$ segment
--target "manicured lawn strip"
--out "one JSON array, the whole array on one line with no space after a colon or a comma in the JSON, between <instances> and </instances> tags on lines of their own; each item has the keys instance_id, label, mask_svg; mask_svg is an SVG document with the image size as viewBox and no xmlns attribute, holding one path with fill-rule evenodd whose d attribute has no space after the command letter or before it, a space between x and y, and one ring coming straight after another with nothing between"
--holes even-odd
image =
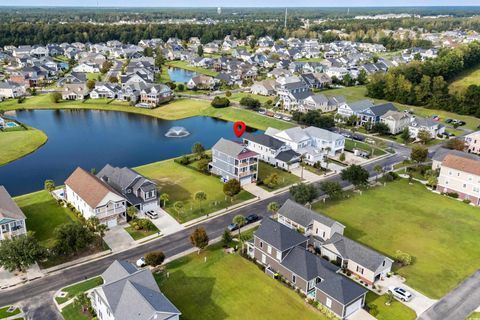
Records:
<instances>
[{"instance_id":1,"label":"manicured lawn strip","mask_svg":"<svg viewBox=\"0 0 480 320\"><path fill-rule=\"evenodd\" d=\"M478 231L480 227L480 219L478 209L453 199L433 193L419 183L410 184L404 179L366 191L361 195L356 195L348 199L335 202L316 203L313 208L346 225L345 235L391 257L399 250L409 253L415 260L411 266L400 268L397 272L406 278L408 284L432 298L440 298L474 272L480 264L480 248L478 244Z\"/></svg>"},{"instance_id":2,"label":"manicured lawn strip","mask_svg":"<svg viewBox=\"0 0 480 320\"><path fill-rule=\"evenodd\" d=\"M206 75L215 77L219 73L215 71L208 69L197 67L190 66L188 61L170 61L166 63L167 66L179 68L195 72Z\"/></svg>"},{"instance_id":3,"label":"manicured lawn strip","mask_svg":"<svg viewBox=\"0 0 480 320\"><path fill-rule=\"evenodd\" d=\"M480 124L480 119L472 116L464 115L460 115L455 113L442 110L430 109L397 103L393 104L400 110L412 110L417 116L426 117L439 116L442 122L448 118L453 119L462 120L466 122L465 128L475 130ZM353 87L348 87L336 89L323 90L322 93L328 96L341 95L345 96L348 102L352 102L365 99L373 100L377 103L385 103L389 101L378 99L373 99L365 95L367 91L365 86L357 86Z\"/></svg>"},{"instance_id":4,"label":"manicured lawn strip","mask_svg":"<svg viewBox=\"0 0 480 320\"><path fill-rule=\"evenodd\" d=\"M14 198L14 199L27 217L26 222L27 230L35 232L35 236L41 244L47 247L52 247L54 244L54 229L59 225L73 221L77 220L76 219L72 212L67 208L61 207L47 191L40 191L24 195Z\"/></svg>"},{"instance_id":5,"label":"manicured lawn strip","mask_svg":"<svg viewBox=\"0 0 480 320\"><path fill-rule=\"evenodd\" d=\"M374 293L369 291L366 297L366 304L368 305L375 304L378 308L378 315L374 316L379 320L412 320L416 319L416 313L411 309L400 302L394 299L392 303L388 306L385 304L388 299L386 295L380 296Z\"/></svg>"},{"instance_id":6,"label":"manicured lawn strip","mask_svg":"<svg viewBox=\"0 0 480 320\"><path fill-rule=\"evenodd\" d=\"M16 130L0 132L0 166L18 159L35 151L40 147L47 142L48 138L46 134L39 130L30 127L28 130Z\"/></svg>"},{"instance_id":7,"label":"manicured lawn strip","mask_svg":"<svg viewBox=\"0 0 480 320\"><path fill-rule=\"evenodd\" d=\"M151 116L167 120L177 120L195 116L208 116L221 119L228 121L244 121L250 127L263 130L269 127L273 127L279 129L285 129L293 127L293 124L261 115L253 111L232 107L218 109L211 107L210 102L205 100L181 99L177 99L170 103L154 109L147 109L131 107L125 102L114 101L104 99L80 101L63 101L57 104L51 102L49 95L38 95L36 96L27 98L24 103L19 104L14 100L8 100L0 103L0 110L33 109L88 109L114 111L126 112Z\"/></svg>"},{"instance_id":8,"label":"manicured lawn strip","mask_svg":"<svg viewBox=\"0 0 480 320\"><path fill-rule=\"evenodd\" d=\"M92 278L65 288L63 288L60 290L69 294L66 297L62 298L57 297L56 300L59 304L63 303L73 298L78 294L87 291L103 284L103 280L99 275L98 277Z\"/></svg>"},{"instance_id":9,"label":"manicured lawn strip","mask_svg":"<svg viewBox=\"0 0 480 320\"><path fill-rule=\"evenodd\" d=\"M327 319L319 312L315 311L309 306L292 290L285 287L275 280L268 277L251 262L235 254L225 254L218 244L199 254L195 253L177 260L167 265L169 275L168 279L162 275L155 275L161 290L182 313L182 319L186 320L197 319L208 319L212 320L229 319L304 319Z\"/></svg>"},{"instance_id":10,"label":"manicured lawn strip","mask_svg":"<svg viewBox=\"0 0 480 320\"><path fill-rule=\"evenodd\" d=\"M274 191L293 184L298 183L302 180L300 178L288 172L272 166L266 163L259 161L259 170L258 172L260 180L263 180L269 176L274 173L277 174L279 182L278 185L273 188L272 189L263 184L259 186L268 191Z\"/></svg>"},{"instance_id":11,"label":"manicured lawn strip","mask_svg":"<svg viewBox=\"0 0 480 320\"><path fill-rule=\"evenodd\" d=\"M383 150L375 147L375 146L365 143L359 141L355 141L350 139L345 139L345 150L351 151L355 148L367 151L368 151L371 155L373 150L373 156L380 156L385 154L387 153Z\"/></svg>"},{"instance_id":12,"label":"manicured lawn strip","mask_svg":"<svg viewBox=\"0 0 480 320\"><path fill-rule=\"evenodd\" d=\"M125 228L125 229L130 235L133 239L134 240L138 240L157 233L159 230L156 226L154 230L142 231L144 230L135 230L134 227L130 226L128 227Z\"/></svg>"},{"instance_id":13,"label":"manicured lawn strip","mask_svg":"<svg viewBox=\"0 0 480 320\"><path fill-rule=\"evenodd\" d=\"M246 191L242 191L231 201L223 192L223 184L218 177L205 175L191 168L175 163L173 159L163 161L150 164L135 168L135 170L153 180L158 184L159 194L166 193L169 195L169 200L165 210L182 223L199 217L204 215L253 198L251 194ZM195 193L203 190L207 195L207 200L200 203L194 200ZM176 212L173 206L176 201L182 201L184 206L183 211L180 215Z\"/></svg>"},{"instance_id":14,"label":"manicured lawn strip","mask_svg":"<svg viewBox=\"0 0 480 320\"><path fill-rule=\"evenodd\" d=\"M91 319L90 316L83 314L80 307L72 303L62 309L61 313L65 320L87 320Z\"/></svg>"},{"instance_id":15,"label":"manicured lawn strip","mask_svg":"<svg viewBox=\"0 0 480 320\"><path fill-rule=\"evenodd\" d=\"M21 312L19 308L16 308L13 312L9 312L6 310L8 310L10 306L7 306L0 309L0 319L2 319L16 315L20 313Z\"/></svg>"},{"instance_id":16,"label":"manicured lawn strip","mask_svg":"<svg viewBox=\"0 0 480 320\"><path fill-rule=\"evenodd\" d=\"M476 320L480 319L480 312L475 312L471 314L466 320Z\"/></svg>"},{"instance_id":17,"label":"manicured lawn strip","mask_svg":"<svg viewBox=\"0 0 480 320\"><path fill-rule=\"evenodd\" d=\"M466 70L458 76L452 82L449 86L449 89L450 93L461 93L461 92L466 90L470 85L479 85L480 83L480 65L475 68L471 68Z\"/></svg>"}]
</instances>

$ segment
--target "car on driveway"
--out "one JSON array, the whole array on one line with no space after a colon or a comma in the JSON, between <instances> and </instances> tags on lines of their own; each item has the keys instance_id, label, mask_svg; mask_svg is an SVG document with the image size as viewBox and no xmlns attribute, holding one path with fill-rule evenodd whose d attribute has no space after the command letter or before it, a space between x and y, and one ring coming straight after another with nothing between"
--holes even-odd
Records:
<instances>
[{"instance_id":1,"label":"car on driveway","mask_svg":"<svg viewBox=\"0 0 480 320\"><path fill-rule=\"evenodd\" d=\"M246 219L247 224L249 224L255 222L259 220L259 216L255 214L251 214L247 216Z\"/></svg>"},{"instance_id":2,"label":"car on driveway","mask_svg":"<svg viewBox=\"0 0 480 320\"><path fill-rule=\"evenodd\" d=\"M413 294L406 290L402 288L398 287L389 287L388 290L388 292L393 294L394 297L402 301L406 302L410 301L413 297Z\"/></svg>"},{"instance_id":3,"label":"car on driveway","mask_svg":"<svg viewBox=\"0 0 480 320\"><path fill-rule=\"evenodd\" d=\"M158 213L152 210L148 211L144 214L151 219L158 219L159 215L158 217Z\"/></svg>"},{"instance_id":4,"label":"car on driveway","mask_svg":"<svg viewBox=\"0 0 480 320\"><path fill-rule=\"evenodd\" d=\"M143 257L139 258L136 262L136 266L139 267L144 267L146 265L145 260L145 259L146 258Z\"/></svg>"},{"instance_id":5,"label":"car on driveway","mask_svg":"<svg viewBox=\"0 0 480 320\"><path fill-rule=\"evenodd\" d=\"M229 231L234 231L238 229L238 225L236 223L232 223L228 225L227 228Z\"/></svg>"}]
</instances>

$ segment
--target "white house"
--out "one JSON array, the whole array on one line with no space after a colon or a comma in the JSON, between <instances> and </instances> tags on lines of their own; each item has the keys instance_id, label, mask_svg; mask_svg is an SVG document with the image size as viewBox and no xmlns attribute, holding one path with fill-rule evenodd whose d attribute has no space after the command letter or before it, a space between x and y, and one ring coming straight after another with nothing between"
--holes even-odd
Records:
<instances>
[{"instance_id":1,"label":"white house","mask_svg":"<svg viewBox=\"0 0 480 320\"><path fill-rule=\"evenodd\" d=\"M89 63L82 63L72 69L73 72L93 73L101 72L99 67L97 64Z\"/></svg>"},{"instance_id":2,"label":"white house","mask_svg":"<svg viewBox=\"0 0 480 320\"><path fill-rule=\"evenodd\" d=\"M409 126L410 122L410 117L407 113L390 110L380 117L380 122L385 124L389 127L390 133L394 135L399 133Z\"/></svg>"},{"instance_id":3,"label":"white house","mask_svg":"<svg viewBox=\"0 0 480 320\"><path fill-rule=\"evenodd\" d=\"M25 223L26 217L22 211L11 197L5 188L5 187L0 185L0 240L9 239L15 236L22 235L27 233L26 225Z\"/></svg>"},{"instance_id":4,"label":"white house","mask_svg":"<svg viewBox=\"0 0 480 320\"><path fill-rule=\"evenodd\" d=\"M5 82L0 82L0 101L1 99L10 98L16 98L22 96L24 96L26 92L25 86L9 81L3 81Z\"/></svg>"},{"instance_id":5,"label":"white house","mask_svg":"<svg viewBox=\"0 0 480 320\"><path fill-rule=\"evenodd\" d=\"M66 201L72 205L77 210L87 219L91 217L97 217L101 223L105 224L109 227L113 227L120 223L126 222L126 199L108 185L94 175L78 167L69 177L65 182L64 196Z\"/></svg>"},{"instance_id":6,"label":"white house","mask_svg":"<svg viewBox=\"0 0 480 320\"><path fill-rule=\"evenodd\" d=\"M428 118L413 117L408 127L411 137L416 139L419 133L423 131L430 133L430 138L433 139L445 132L445 126L438 122Z\"/></svg>"}]
</instances>

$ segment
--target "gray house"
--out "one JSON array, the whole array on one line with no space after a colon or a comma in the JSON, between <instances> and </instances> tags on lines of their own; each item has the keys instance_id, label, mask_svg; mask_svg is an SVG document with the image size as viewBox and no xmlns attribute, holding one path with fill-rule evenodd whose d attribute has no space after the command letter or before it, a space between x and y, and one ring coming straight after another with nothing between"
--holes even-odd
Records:
<instances>
[{"instance_id":1,"label":"gray house","mask_svg":"<svg viewBox=\"0 0 480 320\"><path fill-rule=\"evenodd\" d=\"M212 148L212 162L209 163L209 168L210 172L221 177L224 182L225 182L231 179L236 179L243 185L257 181L258 161L258 153L248 150L246 146L241 143L228 140L221 138Z\"/></svg>"},{"instance_id":2,"label":"gray house","mask_svg":"<svg viewBox=\"0 0 480 320\"><path fill-rule=\"evenodd\" d=\"M13 200L10 195L5 188L6 187L0 185L0 240L8 239L15 236L26 234L27 231L25 222L26 218L23 212Z\"/></svg>"},{"instance_id":3,"label":"gray house","mask_svg":"<svg viewBox=\"0 0 480 320\"><path fill-rule=\"evenodd\" d=\"M179 320L181 313L163 294L159 289L157 284L150 270L146 269L142 269L138 270L135 266L125 261L121 261L115 260L101 276L104 280L104 284L93 289L89 296L92 306L97 314L99 319L106 320L149 320L153 319L162 320Z\"/></svg>"},{"instance_id":4,"label":"gray house","mask_svg":"<svg viewBox=\"0 0 480 320\"><path fill-rule=\"evenodd\" d=\"M154 210L158 208L158 200L157 185L150 180L136 172L126 167L121 168L112 166L108 164L97 174L97 177L107 184L124 197L131 206L135 206L140 212L140 214L150 210Z\"/></svg>"}]
</instances>

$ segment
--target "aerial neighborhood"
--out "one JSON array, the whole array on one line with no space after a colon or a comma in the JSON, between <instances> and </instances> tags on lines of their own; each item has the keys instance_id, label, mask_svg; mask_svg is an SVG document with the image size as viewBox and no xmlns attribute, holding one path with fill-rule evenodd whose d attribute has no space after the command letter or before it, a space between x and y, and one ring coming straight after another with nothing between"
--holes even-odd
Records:
<instances>
[{"instance_id":1,"label":"aerial neighborhood","mask_svg":"<svg viewBox=\"0 0 480 320\"><path fill-rule=\"evenodd\" d=\"M480 318L480 254L478 232L480 225L480 7L473 6L403 7L372 7L334 8L292 7L284 8L230 7L210 7L186 8L180 0L178 8L125 8L122 0L118 8L60 7L10 7L0 4L0 227L0 319L131 320L227 319L470 320Z\"/></svg>"}]
</instances>

